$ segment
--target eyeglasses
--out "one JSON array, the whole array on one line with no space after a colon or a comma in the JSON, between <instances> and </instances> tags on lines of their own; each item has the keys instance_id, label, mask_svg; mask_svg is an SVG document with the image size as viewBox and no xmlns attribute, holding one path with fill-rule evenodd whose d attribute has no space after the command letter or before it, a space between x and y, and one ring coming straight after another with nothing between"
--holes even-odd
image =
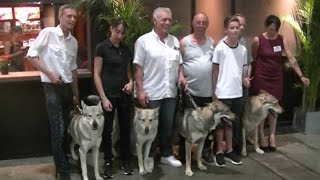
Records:
<instances>
[{"instance_id":1,"label":"eyeglasses","mask_svg":"<svg viewBox=\"0 0 320 180\"><path fill-rule=\"evenodd\" d=\"M208 25L208 21L196 21L196 23L195 21L196 25Z\"/></svg>"}]
</instances>

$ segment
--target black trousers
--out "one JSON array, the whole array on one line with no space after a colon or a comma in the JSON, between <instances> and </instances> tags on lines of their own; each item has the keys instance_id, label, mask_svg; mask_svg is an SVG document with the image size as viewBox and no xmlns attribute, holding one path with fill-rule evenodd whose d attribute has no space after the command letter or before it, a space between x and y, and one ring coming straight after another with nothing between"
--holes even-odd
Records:
<instances>
[{"instance_id":1,"label":"black trousers","mask_svg":"<svg viewBox=\"0 0 320 180\"><path fill-rule=\"evenodd\" d=\"M105 111L104 112L105 121L103 135L102 147L104 154L104 160L107 162L111 162L112 158L112 140L111 138L113 127L114 118L115 114L115 110L117 110L118 119L119 123L120 131L120 157L124 163L124 161L129 161L130 155L130 122L132 115L132 99L131 95L126 94L122 92L121 97L117 98L108 98L111 103L113 107L112 111L109 112Z\"/></svg>"}]
</instances>

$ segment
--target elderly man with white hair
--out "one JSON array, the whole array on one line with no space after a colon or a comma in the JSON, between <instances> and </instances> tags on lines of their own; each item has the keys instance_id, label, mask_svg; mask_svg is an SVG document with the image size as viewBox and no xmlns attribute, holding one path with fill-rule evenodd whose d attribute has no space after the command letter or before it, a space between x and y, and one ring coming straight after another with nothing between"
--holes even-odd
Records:
<instances>
[{"instance_id":1,"label":"elderly man with white hair","mask_svg":"<svg viewBox=\"0 0 320 180\"><path fill-rule=\"evenodd\" d=\"M137 88L137 96L139 105L146 108L153 108L160 107L159 112L159 121L158 134L161 157L161 163L170 165L174 167L180 167L182 166L181 162L172 155L172 148L171 141L173 129L174 115L177 99L177 86L183 85L186 90L187 86L186 81L183 74L181 65L182 63L182 58L179 49L179 42L177 38L169 34L169 32L172 22L172 14L170 8L158 7L153 11L153 22L154 26L152 31L141 36L135 43L135 53L133 62L135 65L135 77ZM150 155L154 157L155 143L153 143L151 150Z\"/></svg>"}]
</instances>

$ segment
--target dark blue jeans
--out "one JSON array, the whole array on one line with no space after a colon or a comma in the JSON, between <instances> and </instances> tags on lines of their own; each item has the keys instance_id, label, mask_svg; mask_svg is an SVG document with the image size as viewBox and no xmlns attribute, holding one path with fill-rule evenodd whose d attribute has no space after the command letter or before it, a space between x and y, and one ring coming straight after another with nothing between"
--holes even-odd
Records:
<instances>
[{"instance_id":1,"label":"dark blue jeans","mask_svg":"<svg viewBox=\"0 0 320 180\"><path fill-rule=\"evenodd\" d=\"M43 83L46 100L47 111L49 120L51 141L51 148L57 173L64 175L68 175L69 171L68 160L66 156L66 150L68 146L67 137L67 129L69 122L69 117L70 111L72 107L73 102L73 98L71 84L54 85L51 83Z\"/></svg>"},{"instance_id":2,"label":"dark blue jeans","mask_svg":"<svg viewBox=\"0 0 320 180\"><path fill-rule=\"evenodd\" d=\"M159 112L159 122L157 138L155 139L159 138L159 143L161 155L163 157L168 157L172 155L172 140L173 130L174 116L177 100L177 98L164 98L166 99L156 100L149 100L149 103L147 104L147 108L153 108L160 107ZM155 140L152 144L149 157L150 156L154 156L156 145L157 147L157 140Z\"/></svg>"},{"instance_id":3,"label":"dark blue jeans","mask_svg":"<svg viewBox=\"0 0 320 180\"><path fill-rule=\"evenodd\" d=\"M119 126L120 130L120 156L123 162L128 161L129 161L130 157L130 119L132 116L132 99L131 95L126 94L122 92L121 97L117 98L108 98L111 103L113 107L112 111L110 112L104 111L105 122L104 124L103 139L102 146L104 154L104 159L106 163L111 162L112 156L112 141L111 137L113 129L113 125L115 113L115 110L117 110Z\"/></svg>"}]
</instances>

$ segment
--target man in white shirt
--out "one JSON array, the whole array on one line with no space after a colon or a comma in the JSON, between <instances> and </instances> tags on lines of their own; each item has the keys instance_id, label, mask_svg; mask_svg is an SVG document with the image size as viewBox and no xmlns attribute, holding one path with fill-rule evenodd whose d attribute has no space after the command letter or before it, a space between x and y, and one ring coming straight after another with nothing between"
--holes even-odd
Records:
<instances>
[{"instance_id":1,"label":"man in white shirt","mask_svg":"<svg viewBox=\"0 0 320 180\"><path fill-rule=\"evenodd\" d=\"M77 40L72 36L71 32L73 29L76 22L77 15L76 8L68 3L60 7L58 16L60 23L57 27L49 27L42 30L28 51L27 56L32 65L40 71L41 71L41 80L44 87L48 115L51 134L51 146L57 173L60 180L70 180L70 172L65 150L65 143L67 143L65 135L68 126L70 110L73 108L72 104L76 105L79 104L78 95L77 69L76 58L78 46Z\"/></svg>"},{"instance_id":2,"label":"man in white shirt","mask_svg":"<svg viewBox=\"0 0 320 180\"><path fill-rule=\"evenodd\" d=\"M138 102L142 107L153 108L160 107L159 112L159 124L158 131L159 143L161 154L161 162L165 164L169 164L174 167L181 167L181 162L172 156L172 150L171 139L173 130L174 114L177 101L177 86L183 85L186 89L187 87L186 82L184 78L181 66L182 60L179 49L179 42L176 37L169 34L172 21L172 14L170 8L159 7L153 11L153 17L154 29L150 32L140 37L135 44L135 53L133 62L135 65L135 77L137 88L137 96ZM153 156L155 147L153 142L150 154Z\"/></svg>"}]
</instances>

